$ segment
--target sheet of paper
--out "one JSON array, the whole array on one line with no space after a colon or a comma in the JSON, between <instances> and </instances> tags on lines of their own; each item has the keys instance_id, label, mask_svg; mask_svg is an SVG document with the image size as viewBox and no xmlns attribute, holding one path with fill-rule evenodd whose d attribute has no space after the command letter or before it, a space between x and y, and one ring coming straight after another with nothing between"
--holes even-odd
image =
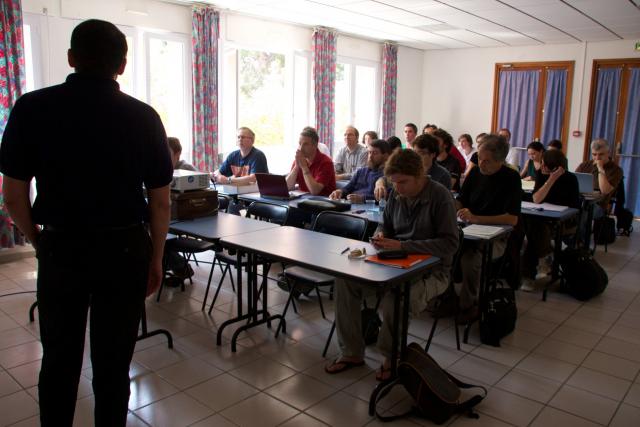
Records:
<instances>
[{"instance_id":1,"label":"sheet of paper","mask_svg":"<svg viewBox=\"0 0 640 427\"><path fill-rule=\"evenodd\" d=\"M522 209L527 209L549 211L561 212L568 209L568 206L563 206L546 203L538 204L530 202L523 201L521 205Z\"/></svg>"}]
</instances>

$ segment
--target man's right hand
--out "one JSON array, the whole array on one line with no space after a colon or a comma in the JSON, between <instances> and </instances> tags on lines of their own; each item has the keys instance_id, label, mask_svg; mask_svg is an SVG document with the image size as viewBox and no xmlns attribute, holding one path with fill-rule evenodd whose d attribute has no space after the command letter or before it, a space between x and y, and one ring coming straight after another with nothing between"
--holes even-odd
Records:
<instances>
[{"instance_id":1,"label":"man's right hand","mask_svg":"<svg viewBox=\"0 0 640 427\"><path fill-rule=\"evenodd\" d=\"M149 270L146 294L147 297L156 292L159 288L161 284L163 276L162 262L154 262L152 261L149 266Z\"/></svg>"},{"instance_id":2,"label":"man's right hand","mask_svg":"<svg viewBox=\"0 0 640 427\"><path fill-rule=\"evenodd\" d=\"M374 189L374 196L377 201L379 201L387 197L387 191L384 185L380 185L380 187L377 183Z\"/></svg>"},{"instance_id":3,"label":"man's right hand","mask_svg":"<svg viewBox=\"0 0 640 427\"><path fill-rule=\"evenodd\" d=\"M333 191L329 196L330 199L337 200L341 198L342 196L342 191L338 189L338 190Z\"/></svg>"}]
</instances>

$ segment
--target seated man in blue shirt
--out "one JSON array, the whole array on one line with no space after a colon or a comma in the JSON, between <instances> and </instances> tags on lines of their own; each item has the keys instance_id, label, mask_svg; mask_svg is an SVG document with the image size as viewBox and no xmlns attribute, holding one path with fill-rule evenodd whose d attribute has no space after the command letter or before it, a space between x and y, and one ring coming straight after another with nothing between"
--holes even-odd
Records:
<instances>
[{"instance_id":1,"label":"seated man in blue shirt","mask_svg":"<svg viewBox=\"0 0 640 427\"><path fill-rule=\"evenodd\" d=\"M368 144L368 153L367 166L358 169L348 183L343 189L338 189L332 192L329 197L332 199L339 199L345 196L351 203L364 203L366 199L374 199L374 187L377 180L383 176L384 166L390 153L390 146L385 140L377 139Z\"/></svg>"},{"instance_id":2,"label":"seated man in blue shirt","mask_svg":"<svg viewBox=\"0 0 640 427\"><path fill-rule=\"evenodd\" d=\"M255 173L268 173L267 161L263 152L254 147L255 135L253 131L246 127L240 127L237 132L237 144L239 149L229 154L218 170L213 173L213 179L216 183L241 185L250 184L256 182Z\"/></svg>"}]
</instances>

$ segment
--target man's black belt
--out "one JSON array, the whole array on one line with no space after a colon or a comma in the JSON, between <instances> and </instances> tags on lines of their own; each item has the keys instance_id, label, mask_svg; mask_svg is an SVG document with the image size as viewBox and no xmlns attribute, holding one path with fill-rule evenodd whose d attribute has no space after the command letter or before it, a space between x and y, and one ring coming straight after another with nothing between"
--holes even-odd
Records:
<instances>
[{"instance_id":1,"label":"man's black belt","mask_svg":"<svg viewBox=\"0 0 640 427\"><path fill-rule=\"evenodd\" d=\"M104 233L124 231L130 230L134 229L143 225L142 223L135 223L131 224L118 226L92 227L74 227L56 226L47 224L43 225L43 230L50 232L59 233L77 232L88 233Z\"/></svg>"}]
</instances>

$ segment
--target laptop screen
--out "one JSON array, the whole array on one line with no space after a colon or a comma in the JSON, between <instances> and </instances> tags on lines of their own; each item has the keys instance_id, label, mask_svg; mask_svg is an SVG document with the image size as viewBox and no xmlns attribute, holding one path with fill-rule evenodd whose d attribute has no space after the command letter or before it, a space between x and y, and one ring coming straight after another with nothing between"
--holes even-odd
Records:
<instances>
[{"instance_id":1,"label":"laptop screen","mask_svg":"<svg viewBox=\"0 0 640 427\"><path fill-rule=\"evenodd\" d=\"M286 179L283 175L259 173L255 174L259 192L262 197L272 197L289 198L289 191L287 186Z\"/></svg>"},{"instance_id":2,"label":"laptop screen","mask_svg":"<svg viewBox=\"0 0 640 427\"><path fill-rule=\"evenodd\" d=\"M593 175L588 173L581 173L575 172L574 174L578 180L579 188L579 193L593 193L594 189Z\"/></svg>"}]
</instances>

